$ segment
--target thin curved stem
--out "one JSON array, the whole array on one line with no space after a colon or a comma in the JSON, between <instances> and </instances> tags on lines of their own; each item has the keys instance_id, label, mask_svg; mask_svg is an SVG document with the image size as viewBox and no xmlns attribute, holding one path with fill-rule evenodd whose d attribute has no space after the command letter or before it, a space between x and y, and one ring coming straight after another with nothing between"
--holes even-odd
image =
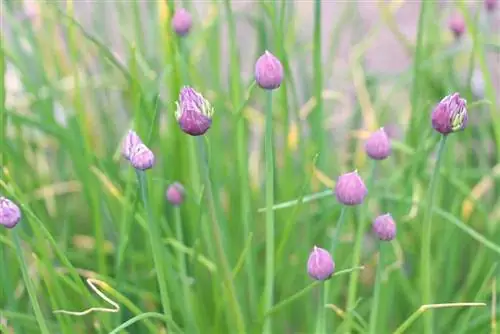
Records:
<instances>
[{"instance_id":1,"label":"thin curved stem","mask_svg":"<svg viewBox=\"0 0 500 334\"><path fill-rule=\"evenodd\" d=\"M379 257L377 266L376 277L374 288L370 317L369 328L369 334L376 334L379 305L380 297L381 279L383 268L385 256L384 255L384 246L383 242L379 241Z\"/></svg>"},{"instance_id":2,"label":"thin curved stem","mask_svg":"<svg viewBox=\"0 0 500 334\"><path fill-rule=\"evenodd\" d=\"M435 190L437 183L442 157L447 136L442 136L438 145L436 164L430 180L429 191L427 195L428 200L426 209L424 213L424 217L422 227L421 264L422 288L423 304L431 304L433 296L432 291L431 276L432 272L431 265L431 250L432 228L432 218L435 196ZM423 316L424 320L424 333L430 334L433 333L433 316L431 311Z\"/></svg>"}]
</instances>

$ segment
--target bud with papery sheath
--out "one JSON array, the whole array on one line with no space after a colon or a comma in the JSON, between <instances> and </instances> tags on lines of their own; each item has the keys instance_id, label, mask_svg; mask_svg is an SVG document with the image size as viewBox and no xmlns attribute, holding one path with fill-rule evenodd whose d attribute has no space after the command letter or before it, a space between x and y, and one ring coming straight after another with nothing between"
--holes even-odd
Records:
<instances>
[{"instance_id":1,"label":"bud with papery sheath","mask_svg":"<svg viewBox=\"0 0 500 334\"><path fill-rule=\"evenodd\" d=\"M315 246L309 256L307 264L307 270L310 277L316 280L321 280L321 281L329 279L333 275L335 268L335 264L329 252L324 249Z\"/></svg>"},{"instance_id":2,"label":"bud with papery sheath","mask_svg":"<svg viewBox=\"0 0 500 334\"><path fill-rule=\"evenodd\" d=\"M372 229L374 233L380 240L385 241L390 241L394 239L396 235L396 225L391 215L388 212L387 214L381 215L375 218L372 224Z\"/></svg>"},{"instance_id":3,"label":"bud with papery sheath","mask_svg":"<svg viewBox=\"0 0 500 334\"><path fill-rule=\"evenodd\" d=\"M368 191L363 181L356 170L349 173L344 174L338 177L334 190L337 201L342 204L350 206L358 205L362 203L368 192Z\"/></svg>"},{"instance_id":4,"label":"bud with papery sheath","mask_svg":"<svg viewBox=\"0 0 500 334\"><path fill-rule=\"evenodd\" d=\"M131 130L129 130L122 143L122 154L125 159L130 160L130 157L134 150L137 145L142 143L141 139L140 138L135 131Z\"/></svg>"},{"instance_id":5,"label":"bud with papery sheath","mask_svg":"<svg viewBox=\"0 0 500 334\"><path fill-rule=\"evenodd\" d=\"M184 200L184 195L185 193L184 188L180 183L176 182L172 184L167 188L166 195L167 201L173 205L177 206L182 204Z\"/></svg>"},{"instance_id":6,"label":"bud with papery sheath","mask_svg":"<svg viewBox=\"0 0 500 334\"><path fill-rule=\"evenodd\" d=\"M444 135L454 132L462 130L467 126L468 119L467 110L467 101L460 97L459 93L454 93L443 98L433 110L431 118L433 128L437 131Z\"/></svg>"},{"instance_id":7,"label":"bud with papery sheath","mask_svg":"<svg viewBox=\"0 0 500 334\"><path fill-rule=\"evenodd\" d=\"M145 170L152 168L155 162L155 157L152 151L143 143L139 143L134 149L130 157L130 161L132 165L135 169L144 171Z\"/></svg>"},{"instance_id":8,"label":"bud with papery sheath","mask_svg":"<svg viewBox=\"0 0 500 334\"><path fill-rule=\"evenodd\" d=\"M7 228L11 228L15 227L21 218L21 212L19 208L15 203L8 199L4 197L0 197L0 224Z\"/></svg>"},{"instance_id":9,"label":"bud with papery sheath","mask_svg":"<svg viewBox=\"0 0 500 334\"><path fill-rule=\"evenodd\" d=\"M384 129L385 128L380 128L380 129L372 133L365 143L365 151L369 157L375 160L381 160L385 159L390 156L392 150L391 147L391 143L389 138L387 134Z\"/></svg>"},{"instance_id":10,"label":"bud with papery sheath","mask_svg":"<svg viewBox=\"0 0 500 334\"><path fill-rule=\"evenodd\" d=\"M176 10L174 15L172 19L172 26L174 30L177 34L178 35L182 37L188 34L191 28L192 24L192 17L190 13L185 9L184 8L180 8Z\"/></svg>"},{"instance_id":11,"label":"bud with papery sheath","mask_svg":"<svg viewBox=\"0 0 500 334\"><path fill-rule=\"evenodd\" d=\"M258 85L262 88L268 90L272 90L277 88L281 85L283 78L283 67L280 61L272 54L266 50L263 55L258 58L255 65L255 80Z\"/></svg>"},{"instance_id":12,"label":"bud with papery sheath","mask_svg":"<svg viewBox=\"0 0 500 334\"><path fill-rule=\"evenodd\" d=\"M175 115L178 123L182 131L193 136L199 136L204 134L210 127L212 123L212 117L214 110L209 101L204 98L203 95L194 90L193 88L186 86L181 89L179 96L179 100L176 102L177 108Z\"/></svg>"}]
</instances>

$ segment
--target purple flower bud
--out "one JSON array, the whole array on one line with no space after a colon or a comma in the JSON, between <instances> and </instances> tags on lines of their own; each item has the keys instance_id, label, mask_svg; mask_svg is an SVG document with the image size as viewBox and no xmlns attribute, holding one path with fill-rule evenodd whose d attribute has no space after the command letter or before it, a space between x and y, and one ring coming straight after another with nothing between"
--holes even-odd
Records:
<instances>
[{"instance_id":1,"label":"purple flower bud","mask_svg":"<svg viewBox=\"0 0 500 334\"><path fill-rule=\"evenodd\" d=\"M458 14L454 14L450 19L448 23L449 29L452 31L456 38L458 38L462 36L465 31L466 27L464 20L462 16Z\"/></svg>"},{"instance_id":2,"label":"purple flower bud","mask_svg":"<svg viewBox=\"0 0 500 334\"><path fill-rule=\"evenodd\" d=\"M498 1L496 0L486 0L484 1L485 5L487 11L494 11L496 8L498 4Z\"/></svg>"},{"instance_id":3,"label":"purple flower bud","mask_svg":"<svg viewBox=\"0 0 500 334\"><path fill-rule=\"evenodd\" d=\"M372 229L375 235L381 240L386 241L390 241L394 239L396 235L396 225L392 217L389 213L376 217L372 224Z\"/></svg>"},{"instance_id":4,"label":"purple flower bud","mask_svg":"<svg viewBox=\"0 0 500 334\"><path fill-rule=\"evenodd\" d=\"M122 154L125 159L130 160L130 157L132 153L137 145L143 143L137 134L137 133L132 130L129 130L122 143Z\"/></svg>"},{"instance_id":5,"label":"purple flower bud","mask_svg":"<svg viewBox=\"0 0 500 334\"><path fill-rule=\"evenodd\" d=\"M184 8L180 8L176 10L174 15L172 19L172 26L175 32L180 36L184 36L188 34L192 26L192 17L190 13L185 9Z\"/></svg>"},{"instance_id":6,"label":"purple flower bud","mask_svg":"<svg viewBox=\"0 0 500 334\"><path fill-rule=\"evenodd\" d=\"M344 174L338 177L334 190L336 198L338 202L345 205L352 206L361 204L366 196L368 191L363 181L357 172L358 171L354 171L349 173Z\"/></svg>"},{"instance_id":7,"label":"purple flower bud","mask_svg":"<svg viewBox=\"0 0 500 334\"><path fill-rule=\"evenodd\" d=\"M181 89L179 96L179 101L177 102L176 118L182 131L193 136L199 136L204 134L210 127L212 123L212 117L214 110L209 102L199 93L192 88L186 86Z\"/></svg>"},{"instance_id":8,"label":"purple flower bud","mask_svg":"<svg viewBox=\"0 0 500 334\"><path fill-rule=\"evenodd\" d=\"M365 143L365 151L369 157L375 160L381 160L385 159L390 156L392 149L390 140L384 128L380 128L380 129L372 133Z\"/></svg>"},{"instance_id":9,"label":"purple flower bud","mask_svg":"<svg viewBox=\"0 0 500 334\"><path fill-rule=\"evenodd\" d=\"M255 79L258 85L262 88L268 90L272 90L277 88L281 85L283 78L284 73L283 67L280 61L272 54L266 50L263 55L258 58L255 65Z\"/></svg>"},{"instance_id":10,"label":"purple flower bud","mask_svg":"<svg viewBox=\"0 0 500 334\"><path fill-rule=\"evenodd\" d=\"M7 228L11 228L15 227L21 218L21 212L19 208L15 203L8 199L4 197L0 197L0 224Z\"/></svg>"},{"instance_id":11,"label":"purple flower bud","mask_svg":"<svg viewBox=\"0 0 500 334\"><path fill-rule=\"evenodd\" d=\"M309 276L314 279L323 281L329 279L333 275L335 268L335 264L329 252L324 249L314 246L314 247L308 258L307 269Z\"/></svg>"},{"instance_id":12,"label":"purple flower bud","mask_svg":"<svg viewBox=\"0 0 500 334\"><path fill-rule=\"evenodd\" d=\"M155 162L155 157L152 151L143 143L138 143L140 144L136 145L130 157L130 161L133 167L139 170L144 170L152 168Z\"/></svg>"},{"instance_id":13,"label":"purple flower bud","mask_svg":"<svg viewBox=\"0 0 500 334\"><path fill-rule=\"evenodd\" d=\"M172 184L167 188L166 195L167 201L173 205L177 206L182 204L184 200L184 195L185 193L184 188L180 183L176 182Z\"/></svg>"},{"instance_id":14,"label":"purple flower bud","mask_svg":"<svg viewBox=\"0 0 500 334\"><path fill-rule=\"evenodd\" d=\"M437 131L444 135L454 132L462 130L467 126L468 119L467 110L467 101L460 97L459 93L454 93L443 98L434 109L431 116L433 128Z\"/></svg>"}]
</instances>

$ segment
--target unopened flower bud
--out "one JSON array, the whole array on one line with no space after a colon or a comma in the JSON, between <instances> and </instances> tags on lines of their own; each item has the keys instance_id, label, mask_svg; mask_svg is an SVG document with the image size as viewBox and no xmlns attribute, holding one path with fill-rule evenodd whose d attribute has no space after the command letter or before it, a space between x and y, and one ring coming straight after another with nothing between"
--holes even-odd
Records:
<instances>
[{"instance_id":1,"label":"unopened flower bud","mask_svg":"<svg viewBox=\"0 0 500 334\"><path fill-rule=\"evenodd\" d=\"M468 119L467 110L467 101L460 97L459 93L454 93L443 98L434 109L431 116L433 128L437 131L444 135L454 132L462 130L467 126Z\"/></svg>"},{"instance_id":2,"label":"unopened flower bud","mask_svg":"<svg viewBox=\"0 0 500 334\"><path fill-rule=\"evenodd\" d=\"M173 205L177 206L182 204L184 200L184 195L185 193L184 188L180 183L176 182L172 184L167 188L166 195L167 201Z\"/></svg>"},{"instance_id":3,"label":"unopened flower bud","mask_svg":"<svg viewBox=\"0 0 500 334\"><path fill-rule=\"evenodd\" d=\"M387 214L381 215L374 219L372 225L372 229L374 233L380 240L385 241L390 241L394 239L396 235L396 225L391 215L388 212Z\"/></svg>"},{"instance_id":4,"label":"unopened flower bud","mask_svg":"<svg viewBox=\"0 0 500 334\"><path fill-rule=\"evenodd\" d=\"M155 162L155 157L152 151L144 144L140 142L134 149L130 157L130 161L133 167L138 170L146 170L152 168Z\"/></svg>"},{"instance_id":5,"label":"unopened flower bud","mask_svg":"<svg viewBox=\"0 0 500 334\"><path fill-rule=\"evenodd\" d=\"M0 224L7 228L11 228L15 227L21 218L21 212L19 208L15 203L8 199L4 197L0 197Z\"/></svg>"},{"instance_id":6,"label":"unopened flower bud","mask_svg":"<svg viewBox=\"0 0 500 334\"><path fill-rule=\"evenodd\" d=\"M258 85L262 88L268 90L272 90L277 88L281 85L283 78L284 72L283 67L280 61L272 54L269 51L265 51L263 55L258 58L255 65L255 80Z\"/></svg>"},{"instance_id":7,"label":"unopened flower bud","mask_svg":"<svg viewBox=\"0 0 500 334\"><path fill-rule=\"evenodd\" d=\"M365 151L369 157L375 160L381 160L385 159L390 156L392 149L390 140L384 128L380 128L380 129L372 133L365 143Z\"/></svg>"},{"instance_id":8,"label":"unopened flower bud","mask_svg":"<svg viewBox=\"0 0 500 334\"><path fill-rule=\"evenodd\" d=\"M458 14L454 14L450 19L448 23L449 28L452 32L454 34L455 38L460 38L463 34L465 31L466 27L465 22L462 16Z\"/></svg>"},{"instance_id":9,"label":"unopened flower bud","mask_svg":"<svg viewBox=\"0 0 500 334\"><path fill-rule=\"evenodd\" d=\"M177 104L176 118L182 131L193 136L199 136L204 134L210 127L212 123L212 117L214 110L210 103L199 93L190 87L182 87Z\"/></svg>"},{"instance_id":10,"label":"unopened flower bud","mask_svg":"<svg viewBox=\"0 0 500 334\"><path fill-rule=\"evenodd\" d=\"M314 279L323 281L329 279L333 275L335 268L335 264L329 252L324 249L315 246L309 256L307 264L307 270L310 277Z\"/></svg>"},{"instance_id":11,"label":"unopened flower bud","mask_svg":"<svg viewBox=\"0 0 500 334\"><path fill-rule=\"evenodd\" d=\"M130 160L131 155L134 151L134 150L137 145L142 143L141 139L139 137L135 131L131 130L129 130L122 143L122 154L125 159Z\"/></svg>"},{"instance_id":12,"label":"unopened flower bud","mask_svg":"<svg viewBox=\"0 0 500 334\"><path fill-rule=\"evenodd\" d=\"M486 10L491 12L495 10L498 4L498 0L486 0L484 1Z\"/></svg>"},{"instance_id":13,"label":"unopened flower bud","mask_svg":"<svg viewBox=\"0 0 500 334\"><path fill-rule=\"evenodd\" d=\"M172 26L175 32L180 36L184 36L188 34L192 26L192 17L190 13L185 9L184 8L180 8L176 10L174 15L172 19Z\"/></svg>"},{"instance_id":14,"label":"unopened flower bud","mask_svg":"<svg viewBox=\"0 0 500 334\"><path fill-rule=\"evenodd\" d=\"M344 174L338 177L334 190L336 198L338 202L345 205L352 206L361 204L366 196L368 191L363 181L357 172L358 171L354 171L349 173Z\"/></svg>"}]
</instances>

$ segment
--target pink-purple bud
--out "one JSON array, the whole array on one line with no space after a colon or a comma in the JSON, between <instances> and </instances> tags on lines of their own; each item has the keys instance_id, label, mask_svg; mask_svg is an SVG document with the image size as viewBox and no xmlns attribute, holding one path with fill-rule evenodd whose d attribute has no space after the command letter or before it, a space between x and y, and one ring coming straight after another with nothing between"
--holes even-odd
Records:
<instances>
[{"instance_id":1,"label":"pink-purple bud","mask_svg":"<svg viewBox=\"0 0 500 334\"><path fill-rule=\"evenodd\" d=\"M345 205L352 206L362 204L366 196L368 191L363 181L357 172L358 171L354 171L349 173L344 174L338 177L334 190L336 198L338 202Z\"/></svg>"},{"instance_id":2,"label":"pink-purple bud","mask_svg":"<svg viewBox=\"0 0 500 334\"><path fill-rule=\"evenodd\" d=\"M131 130L129 130L122 143L122 155L125 159L130 160L130 157L134 150L137 145L142 143L141 139L140 138L135 131Z\"/></svg>"},{"instance_id":3,"label":"pink-purple bud","mask_svg":"<svg viewBox=\"0 0 500 334\"><path fill-rule=\"evenodd\" d=\"M465 22L462 16L458 14L454 14L450 19L448 23L450 29L456 38L458 38L462 36L465 31L466 27Z\"/></svg>"},{"instance_id":4,"label":"pink-purple bud","mask_svg":"<svg viewBox=\"0 0 500 334\"><path fill-rule=\"evenodd\" d=\"M307 264L307 270L310 277L316 280L323 281L329 279L333 275L335 268L335 264L329 252L324 249L315 246L309 256Z\"/></svg>"},{"instance_id":5,"label":"pink-purple bud","mask_svg":"<svg viewBox=\"0 0 500 334\"><path fill-rule=\"evenodd\" d=\"M184 36L188 34L192 26L192 17L190 13L185 9L184 8L180 8L176 10L174 15L172 19L172 26L175 32L180 36Z\"/></svg>"},{"instance_id":6,"label":"pink-purple bud","mask_svg":"<svg viewBox=\"0 0 500 334\"><path fill-rule=\"evenodd\" d=\"M467 101L460 97L459 93L454 93L443 98L435 107L432 113L431 119L433 128L440 133L447 136L450 133L462 130L467 126L468 119L467 110Z\"/></svg>"},{"instance_id":7,"label":"pink-purple bud","mask_svg":"<svg viewBox=\"0 0 500 334\"><path fill-rule=\"evenodd\" d=\"M133 151L130 157L130 161L133 167L138 170L146 170L152 168L155 162L155 157L152 151L143 143L139 143L139 144L135 146Z\"/></svg>"},{"instance_id":8,"label":"pink-purple bud","mask_svg":"<svg viewBox=\"0 0 500 334\"><path fill-rule=\"evenodd\" d=\"M178 102L176 102L177 108L175 115L181 130L186 133L193 136L199 136L204 134L211 127L214 110L209 102L199 93L192 88L186 86L181 89Z\"/></svg>"},{"instance_id":9,"label":"pink-purple bud","mask_svg":"<svg viewBox=\"0 0 500 334\"><path fill-rule=\"evenodd\" d=\"M266 50L263 55L258 58L255 65L255 80L258 85L262 88L268 90L272 90L277 88L281 85L283 78L284 72L283 67L280 61L272 54Z\"/></svg>"},{"instance_id":10,"label":"pink-purple bud","mask_svg":"<svg viewBox=\"0 0 500 334\"><path fill-rule=\"evenodd\" d=\"M166 195L167 201L173 205L177 206L182 204L184 200L184 195L185 193L184 188L180 183L176 182L172 184L167 188Z\"/></svg>"},{"instance_id":11,"label":"pink-purple bud","mask_svg":"<svg viewBox=\"0 0 500 334\"><path fill-rule=\"evenodd\" d=\"M381 160L385 159L390 156L392 151L391 144L390 140L384 128L380 128L380 129L372 133L365 143L365 151L369 157L375 160Z\"/></svg>"},{"instance_id":12,"label":"pink-purple bud","mask_svg":"<svg viewBox=\"0 0 500 334\"><path fill-rule=\"evenodd\" d=\"M485 7L487 11L494 11L496 8L498 4L498 0L485 0L484 3L485 3Z\"/></svg>"},{"instance_id":13,"label":"pink-purple bud","mask_svg":"<svg viewBox=\"0 0 500 334\"><path fill-rule=\"evenodd\" d=\"M380 240L385 241L390 241L394 239L396 235L396 225L392 217L388 212L375 218L372 224L372 229L374 233Z\"/></svg>"},{"instance_id":14,"label":"pink-purple bud","mask_svg":"<svg viewBox=\"0 0 500 334\"><path fill-rule=\"evenodd\" d=\"M4 197L0 197L0 224L7 228L11 228L15 227L21 218L21 212L19 208L15 203L8 199Z\"/></svg>"}]
</instances>

